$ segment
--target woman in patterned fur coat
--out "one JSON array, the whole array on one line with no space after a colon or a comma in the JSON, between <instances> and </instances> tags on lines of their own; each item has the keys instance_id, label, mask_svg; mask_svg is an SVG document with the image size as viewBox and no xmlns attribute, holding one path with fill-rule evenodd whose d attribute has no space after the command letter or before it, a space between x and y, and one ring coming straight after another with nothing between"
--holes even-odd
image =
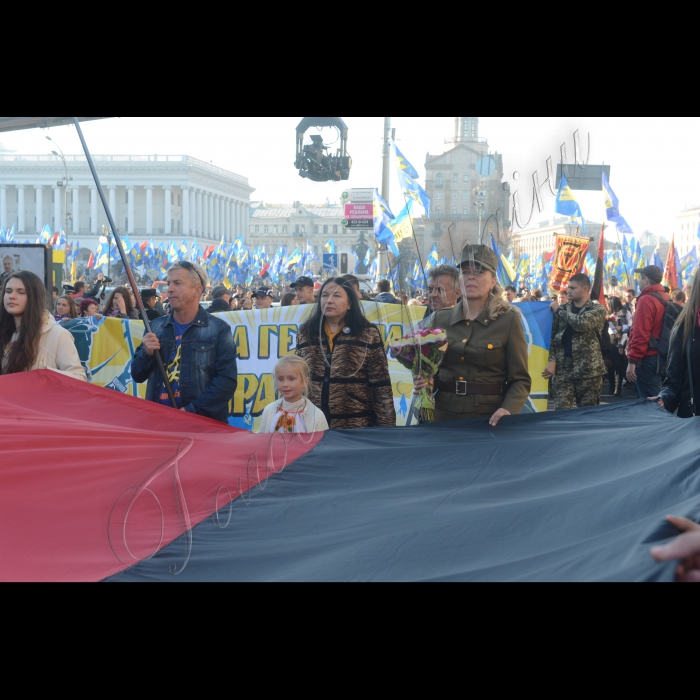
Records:
<instances>
[{"instance_id":1,"label":"woman in patterned fur coat","mask_svg":"<svg viewBox=\"0 0 700 700\"><path fill-rule=\"evenodd\" d=\"M344 279L329 279L323 286L311 317L299 330L296 354L307 361L311 372L310 401L322 410L331 429L355 429L379 426L396 427L396 417L393 393L385 349L378 329L366 319L354 291Z\"/></svg>"}]
</instances>

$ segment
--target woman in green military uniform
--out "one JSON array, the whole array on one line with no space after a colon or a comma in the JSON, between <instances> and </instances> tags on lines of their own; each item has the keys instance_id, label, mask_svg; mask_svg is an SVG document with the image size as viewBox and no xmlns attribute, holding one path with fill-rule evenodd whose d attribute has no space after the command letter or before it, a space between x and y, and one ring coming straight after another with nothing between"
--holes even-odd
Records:
<instances>
[{"instance_id":1,"label":"woman in green military uniform","mask_svg":"<svg viewBox=\"0 0 700 700\"><path fill-rule=\"evenodd\" d=\"M461 269L462 300L454 308L436 312L429 323L429 327L446 329L449 346L435 382L436 422L490 418L490 426L496 426L504 416L519 415L531 392L531 379L528 367L528 351L520 313L503 299L502 291L497 279L498 258L492 250L485 246L468 246L463 250ZM414 379L417 391L425 387L425 381L418 377Z\"/></svg>"}]
</instances>

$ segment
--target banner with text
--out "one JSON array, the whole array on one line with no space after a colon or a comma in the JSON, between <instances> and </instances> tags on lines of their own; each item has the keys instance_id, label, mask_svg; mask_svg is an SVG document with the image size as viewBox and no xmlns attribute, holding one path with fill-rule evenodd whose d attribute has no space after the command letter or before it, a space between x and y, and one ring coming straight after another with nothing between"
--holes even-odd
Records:
<instances>
[{"instance_id":1,"label":"banner with text","mask_svg":"<svg viewBox=\"0 0 700 700\"><path fill-rule=\"evenodd\" d=\"M239 385L231 406L230 424L240 429L255 430L265 407L276 399L274 376L274 367L281 357L294 354L298 329L311 313L312 306L296 306L258 311L232 312L217 315L229 324L238 350ZM80 358L93 384L141 398L146 396L146 385L136 385L131 378L131 365L135 351L141 343L144 331L143 322L102 319L98 321L91 319L76 319L64 325L73 335ZM551 334L552 316L547 303L519 304L528 343L533 389L531 398L524 410L529 413L547 411L548 386L541 376L547 364ZM363 302L367 318L378 327L386 345L406 334L423 317L424 309L419 307L405 307ZM410 372L391 358L389 364L399 427L406 425L412 400L413 384Z\"/></svg>"}]
</instances>

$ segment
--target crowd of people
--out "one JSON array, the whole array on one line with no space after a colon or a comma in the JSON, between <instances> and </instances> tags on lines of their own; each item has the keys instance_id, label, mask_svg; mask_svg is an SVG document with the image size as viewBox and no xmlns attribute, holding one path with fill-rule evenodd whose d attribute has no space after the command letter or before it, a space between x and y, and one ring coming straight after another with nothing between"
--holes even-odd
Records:
<instances>
[{"instance_id":1,"label":"crowd of people","mask_svg":"<svg viewBox=\"0 0 700 700\"><path fill-rule=\"evenodd\" d=\"M55 288L53 313L47 312L43 282L30 272L13 272L3 279L0 336L3 375L48 368L87 382L72 336L62 325L71 318L97 316L135 320L145 313L151 326L133 360L130 372L135 383L147 383L146 400L225 423L238 383L237 351L229 325L217 315L231 310L268 309L273 305L313 305L309 316L299 329L295 356L283 359L274 370L278 397L263 413L260 430L266 433L298 433L397 426L394 399L385 345L377 327L366 319L361 302L370 298L353 275L328 279L323 284L304 276L285 290L262 286L253 290L209 287L206 273L197 263L181 262L169 268L166 304L155 289L140 291L117 285L103 301L105 279L98 279L91 289L80 280L61 297ZM700 388L700 345L695 344L700 322L700 284L670 297L662 285L663 271L653 266L639 270L641 295L629 289L623 298L611 296L604 306L591 298L591 280L583 274L571 277L566 294L552 301L534 292L518 293L514 288L502 289L497 278L498 258L488 246L467 246L459 268L443 265L430 271L422 327L446 329L448 340L446 355L431 386L436 398L435 422L487 419L492 427L521 412L531 392L527 345L517 303L531 299L543 299L553 315L551 353L544 377L549 378L556 411L598 405L605 377L616 394L625 380L637 395L685 418L696 416L695 397ZM676 522L685 533L679 545L653 552L658 559L691 551L699 536L692 522ZM373 297L377 303L423 306L423 301L392 294L390 282L380 281ZM678 579L699 579L698 551L685 555ZM428 387L424 378L414 377L416 393ZM141 312L136 295L140 294L146 311Z\"/></svg>"}]
</instances>

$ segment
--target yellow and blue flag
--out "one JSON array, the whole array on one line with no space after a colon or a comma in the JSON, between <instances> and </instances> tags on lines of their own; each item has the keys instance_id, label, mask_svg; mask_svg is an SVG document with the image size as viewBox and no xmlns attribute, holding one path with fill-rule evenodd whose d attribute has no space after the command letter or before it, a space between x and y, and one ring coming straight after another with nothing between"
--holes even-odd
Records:
<instances>
[{"instance_id":1,"label":"yellow and blue flag","mask_svg":"<svg viewBox=\"0 0 700 700\"><path fill-rule=\"evenodd\" d=\"M43 228L36 241L36 244L43 245L48 245L52 237L53 237L50 226L46 225Z\"/></svg>"},{"instance_id":2,"label":"yellow and blue flag","mask_svg":"<svg viewBox=\"0 0 700 700\"><path fill-rule=\"evenodd\" d=\"M695 249L694 249L680 260L680 272L682 285L685 285L690 282L698 263L697 253Z\"/></svg>"},{"instance_id":3,"label":"yellow and blue flag","mask_svg":"<svg viewBox=\"0 0 700 700\"><path fill-rule=\"evenodd\" d=\"M412 199L423 207L427 218L430 218L431 201L426 191L417 183L418 174L416 170L398 150L395 143L392 142L392 146L398 167L397 168L400 184L406 196Z\"/></svg>"},{"instance_id":4,"label":"yellow and blue flag","mask_svg":"<svg viewBox=\"0 0 700 700\"><path fill-rule=\"evenodd\" d=\"M584 232L587 231L584 218L579 204L574 196L572 191L568 184L566 177L562 173L560 188L557 196L555 209L556 213L566 216L583 228Z\"/></svg>"},{"instance_id":5,"label":"yellow and blue flag","mask_svg":"<svg viewBox=\"0 0 700 700\"><path fill-rule=\"evenodd\" d=\"M602 181L605 203L607 219L615 223L619 232L625 234L633 234L632 229L620 213L619 206L619 201L611 187L609 181L605 172L603 172L603 181Z\"/></svg>"},{"instance_id":6,"label":"yellow and blue flag","mask_svg":"<svg viewBox=\"0 0 700 700\"><path fill-rule=\"evenodd\" d=\"M426 265L425 266L425 270L429 270L433 269L437 267L439 263L439 255L437 245L434 245L432 250L427 259Z\"/></svg>"},{"instance_id":7,"label":"yellow and blue flag","mask_svg":"<svg viewBox=\"0 0 700 700\"><path fill-rule=\"evenodd\" d=\"M407 176L415 180L419 179L419 174L409 161L405 157L398 148L394 142L393 144L397 166L400 172L404 172Z\"/></svg>"},{"instance_id":8,"label":"yellow and blue flag","mask_svg":"<svg viewBox=\"0 0 700 700\"><path fill-rule=\"evenodd\" d=\"M519 282L528 282L531 276L530 267L530 254L523 254L520 259L517 267L518 279Z\"/></svg>"},{"instance_id":9,"label":"yellow and blue flag","mask_svg":"<svg viewBox=\"0 0 700 700\"><path fill-rule=\"evenodd\" d=\"M499 248L494 237L491 235L491 247L493 251L498 257L499 261L497 273L499 283L503 288L514 285L516 280L517 274L515 270L508 260L503 254Z\"/></svg>"},{"instance_id":10,"label":"yellow and blue flag","mask_svg":"<svg viewBox=\"0 0 700 700\"><path fill-rule=\"evenodd\" d=\"M388 223L387 226L393 233L395 242L397 243L412 237L414 233L413 220L413 200L408 200L406 205L397 217Z\"/></svg>"},{"instance_id":11,"label":"yellow and blue flag","mask_svg":"<svg viewBox=\"0 0 700 700\"><path fill-rule=\"evenodd\" d=\"M334 255L336 250L335 245L334 239L330 239L325 246L325 248L328 253L329 254Z\"/></svg>"},{"instance_id":12,"label":"yellow and blue flag","mask_svg":"<svg viewBox=\"0 0 700 700\"><path fill-rule=\"evenodd\" d=\"M374 231L377 242L386 245L392 252L395 256L399 257L400 253L396 244L394 233L389 226L395 218L388 204L375 188L374 195L373 209L374 221Z\"/></svg>"}]
</instances>

